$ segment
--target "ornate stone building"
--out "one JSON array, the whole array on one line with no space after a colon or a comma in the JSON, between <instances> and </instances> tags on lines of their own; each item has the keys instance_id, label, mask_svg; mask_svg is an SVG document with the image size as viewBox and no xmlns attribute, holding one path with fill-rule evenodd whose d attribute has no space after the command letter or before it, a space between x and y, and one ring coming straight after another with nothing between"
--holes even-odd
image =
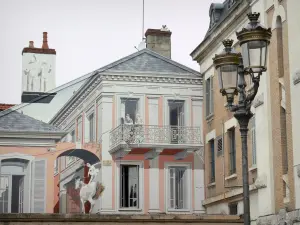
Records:
<instances>
[{"instance_id":1,"label":"ornate stone building","mask_svg":"<svg viewBox=\"0 0 300 225\"><path fill-rule=\"evenodd\" d=\"M292 115L297 114L299 105L296 101L298 91L299 71L297 64L297 57L300 50L300 46L296 40L300 38L299 26L295 22L299 16L295 9L300 7L300 1L280 0L273 0L231 1L227 0L222 3L213 3L209 11L211 21L209 29L205 38L190 55L200 64L204 82L204 114L205 164L205 198L203 204L208 213L243 214L242 187L241 141L236 119L224 106L225 101L219 92L218 79L215 75L215 70L212 64L212 58L223 50L221 40L229 38L234 40L236 51L240 51L235 33L247 24L247 12L260 12L260 23L272 28L272 39L269 47L268 66L268 71L262 75L259 90L252 106L254 116L249 125L249 139L248 146L251 218L253 222L266 223L270 222L274 224L280 218L285 218L290 221L295 217L293 213L286 214L285 211L292 211L299 208L299 197L296 190L299 189L298 162L296 149L299 144L297 140L297 117Z\"/></svg>"}]
</instances>

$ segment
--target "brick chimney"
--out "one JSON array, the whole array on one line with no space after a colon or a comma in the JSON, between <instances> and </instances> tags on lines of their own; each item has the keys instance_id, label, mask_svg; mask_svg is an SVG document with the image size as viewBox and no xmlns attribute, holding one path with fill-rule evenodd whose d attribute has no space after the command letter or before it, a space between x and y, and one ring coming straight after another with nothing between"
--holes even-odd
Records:
<instances>
[{"instance_id":1,"label":"brick chimney","mask_svg":"<svg viewBox=\"0 0 300 225\"><path fill-rule=\"evenodd\" d=\"M47 38L47 32L43 32L43 40L42 49L49 49Z\"/></svg>"},{"instance_id":2,"label":"brick chimney","mask_svg":"<svg viewBox=\"0 0 300 225\"><path fill-rule=\"evenodd\" d=\"M29 48L34 48L34 42L33 41L29 41Z\"/></svg>"},{"instance_id":3,"label":"brick chimney","mask_svg":"<svg viewBox=\"0 0 300 225\"><path fill-rule=\"evenodd\" d=\"M167 25L163 25L161 29L148 29L145 34L146 40L146 48L147 48L161 55L170 59L171 59L171 36L172 32L165 26Z\"/></svg>"}]
</instances>

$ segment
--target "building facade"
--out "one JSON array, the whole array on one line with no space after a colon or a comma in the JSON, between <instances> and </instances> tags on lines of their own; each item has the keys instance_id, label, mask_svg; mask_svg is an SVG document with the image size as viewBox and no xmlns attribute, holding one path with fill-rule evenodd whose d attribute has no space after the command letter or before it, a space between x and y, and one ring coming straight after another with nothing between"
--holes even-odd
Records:
<instances>
[{"instance_id":1,"label":"building facade","mask_svg":"<svg viewBox=\"0 0 300 225\"><path fill-rule=\"evenodd\" d=\"M295 1L284 0L280 1L276 0L230 1L212 4L210 10L211 24L206 36L197 48L190 54L200 65L205 87L204 104L204 111L205 167L205 199L203 203L208 213L243 214L242 185L241 141L236 119L225 107L226 100L220 95L217 77L212 62L214 55L222 51L222 40L229 38L234 40L236 51L240 52L235 33L240 30L248 23L247 12L260 12L260 23L272 29L272 38L269 46L268 69L261 77L259 90L251 109L254 115L249 124L248 147L251 220L255 223L274 223L279 220L288 218L292 220L293 216L287 216L286 211L292 211L296 209L297 193L299 182L296 167L296 148L297 144L295 127L296 117L292 117L294 109L297 113L297 103L292 101L293 95L297 93L297 76L299 72L295 63L295 53L300 47L295 45L295 38L299 36L299 29L295 28L295 24L289 20L289 11L294 15L293 20L297 17L294 9L299 7L299 3ZM294 60L291 68L290 58Z\"/></svg>"},{"instance_id":2,"label":"building facade","mask_svg":"<svg viewBox=\"0 0 300 225\"><path fill-rule=\"evenodd\" d=\"M0 213L53 213L53 181L54 163L55 155L49 153L52 148L56 148L58 141L66 135L65 131L60 130L55 127L14 111L10 110L6 110L0 113Z\"/></svg>"},{"instance_id":3,"label":"building facade","mask_svg":"<svg viewBox=\"0 0 300 225\"><path fill-rule=\"evenodd\" d=\"M204 213L201 201L204 199L203 181L202 142L202 80L199 73L171 60L171 32L164 27L163 29L148 29L146 33L146 48L139 51L97 70L55 116L50 123L69 132L69 140L75 141L78 146L88 143L96 143L100 145L99 153L100 163L97 165L100 171L97 180L105 186L104 194L97 202L93 212L108 213L137 213L144 214L150 212L157 213L161 212L172 213L184 212L189 213ZM73 211L78 211L80 207L77 200L69 201L68 188L72 186L75 178L84 174L84 170L80 161L76 161L66 168L59 174L69 179L60 179L60 193L66 193L65 197L60 199L60 212Z\"/></svg>"}]
</instances>

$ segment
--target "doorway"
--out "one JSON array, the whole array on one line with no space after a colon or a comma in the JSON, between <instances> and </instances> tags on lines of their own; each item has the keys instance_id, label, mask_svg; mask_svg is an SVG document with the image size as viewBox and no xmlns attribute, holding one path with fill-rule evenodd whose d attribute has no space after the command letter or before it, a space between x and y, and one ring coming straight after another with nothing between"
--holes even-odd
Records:
<instances>
[{"instance_id":1,"label":"doorway","mask_svg":"<svg viewBox=\"0 0 300 225\"><path fill-rule=\"evenodd\" d=\"M169 121L171 136L171 143L181 143L183 139L183 135L184 117L184 101L169 101Z\"/></svg>"}]
</instances>

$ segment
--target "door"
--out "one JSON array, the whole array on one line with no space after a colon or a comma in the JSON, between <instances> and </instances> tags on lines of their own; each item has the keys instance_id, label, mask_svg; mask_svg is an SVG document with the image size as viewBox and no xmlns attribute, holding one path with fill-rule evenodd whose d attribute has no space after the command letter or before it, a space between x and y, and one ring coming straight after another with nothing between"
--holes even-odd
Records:
<instances>
[{"instance_id":1,"label":"door","mask_svg":"<svg viewBox=\"0 0 300 225\"><path fill-rule=\"evenodd\" d=\"M169 102L170 118L170 125L171 139L171 143L178 144L176 143L181 143L183 140L183 135L184 129L183 131L184 121L184 101L175 101L173 102Z\"/></svg>"},{"instance_id":2,"label":"door","mask_svg":"<svg viewBox=\"0 0 300 225\"><path fill-rule=\"evenodd\" d=\"M23 213L24 203L24 176L22 176L19 181L19 207L18 211L19 213Z\"/></svg>"}]
</instances>

